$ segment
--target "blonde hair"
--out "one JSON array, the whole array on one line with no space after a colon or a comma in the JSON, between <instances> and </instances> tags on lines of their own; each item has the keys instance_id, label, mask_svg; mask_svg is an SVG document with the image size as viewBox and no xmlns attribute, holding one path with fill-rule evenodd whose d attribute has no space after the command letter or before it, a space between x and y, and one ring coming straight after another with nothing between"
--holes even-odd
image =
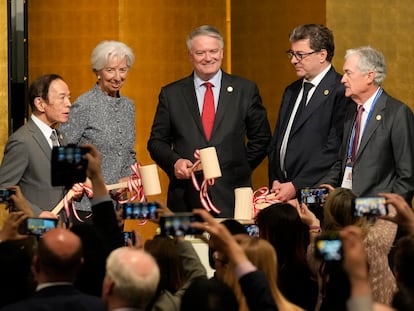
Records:
<instances>
[{"instance_id":1,"label":"blonde hair","mask_svg":"<svg viewBox=\"0 0 414 311\"><path fill-rule=\"evenodd\" d=\"M324 231L338 231L347 226L351 225L355 225L361 228L364 234L368 234L367 233L370 227L370 225L364 217L360 217L354 216L352 209L353 209L353 200L357 197L351 190L344 188L336 188L330 192L327 198L323 208L324 214Z\"/></svg>"},{"instance_id":2,"label":"blonde hair","mask_svg":"<svg viewBox=\"0 0 414 311\"><path fill-rule=\"evenodd\" d=\"M303 309L287 300L280 291L277 285L277 257L276 252L272 245L266 240L246 236L239 239L240 244L244 250L248 258L252 263L254 265L267 276L267 278L271 292L279 311L303 311ZM248 311L249 309L247 305L246 300L236 277L234 274L234 267L231 267L225 271L224 282L232 288L239 302L239 311Z\"/></svg>"}]
</instances>

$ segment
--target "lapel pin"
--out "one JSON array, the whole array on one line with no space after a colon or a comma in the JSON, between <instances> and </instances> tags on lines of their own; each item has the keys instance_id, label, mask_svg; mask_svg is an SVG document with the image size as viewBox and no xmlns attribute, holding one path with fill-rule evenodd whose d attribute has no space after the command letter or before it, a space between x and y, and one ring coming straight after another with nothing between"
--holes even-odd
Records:
<instances>
[{"instance_id":1,"label":"lapel pin","mask_svg":"<svg viewBox=\"0 0 414 311\"><path fill-rule=\"evenodd\" d=\"M232 86L228 86L227 89L227 90L229 93L233 92L233 87Z\"/></svg>"},{"instance_id":2,"label":"lapel pin","mask_svg":"<svg viewBox=\"0 0 414 311\"><path fill-rule=\"evenodd\" d=\"M376 115L376 120L379 121L381 120L381 115Z\"/></svg>"},{"instance_id":3,"label":"lapel pin","mask_svg":"<svg viewBox=\"0 0 414 311\"><path fill-rule=\"evenodd\" d=\"M329 93L329 90L325 89L327 90L323 90L325 91L323 92L326 97Z\"/></svg>"}]
</instances>

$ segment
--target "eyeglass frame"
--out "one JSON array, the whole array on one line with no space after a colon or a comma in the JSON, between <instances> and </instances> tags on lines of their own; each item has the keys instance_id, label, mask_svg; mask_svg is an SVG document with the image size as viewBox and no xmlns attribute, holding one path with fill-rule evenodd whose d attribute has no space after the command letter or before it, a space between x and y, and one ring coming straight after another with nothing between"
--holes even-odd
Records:
<instances>
[{"instance_id":1,"label":"eyeglass frame","mask_svg":"<svg viewBox=\"0 0 414 311\"><path fill-rule=\"evenodd\" d=\"M292 50L287 50L286 52L289 59L292 59L293 57L294 56L299 62L310 55L320 52L322 50L316 50L311 52L305 53L301 53L295 52Z\"/></svg>"}]
</instances>

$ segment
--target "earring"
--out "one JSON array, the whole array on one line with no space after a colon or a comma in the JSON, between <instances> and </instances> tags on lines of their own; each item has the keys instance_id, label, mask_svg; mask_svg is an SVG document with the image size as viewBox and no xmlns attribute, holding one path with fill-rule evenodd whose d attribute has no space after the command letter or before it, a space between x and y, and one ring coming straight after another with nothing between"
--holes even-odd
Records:
<instances>
[{"instance_id":1,"label":"earring","mask_svg":"<svg viewBox=\"0 0 414 311\"><path fill-rule=\"evenodd\" d=\"M101 78L100 74L99 76L98 74L97 79L100 80Z\"/></svg>"}]
</instances>

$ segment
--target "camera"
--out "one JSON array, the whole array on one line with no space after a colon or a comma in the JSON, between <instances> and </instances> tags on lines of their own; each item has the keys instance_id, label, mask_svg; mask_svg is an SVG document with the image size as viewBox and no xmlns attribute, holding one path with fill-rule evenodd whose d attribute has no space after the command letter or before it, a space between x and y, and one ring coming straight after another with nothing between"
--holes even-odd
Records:
<instances>
[{"instance_id":1,"label":"camera","mask_svg":"<svg viewBox=\"0 0 414 311\"><path fill-rule=\"evenodd\" d=\"M245 224L244 226L249 236L256 237L258 238L259 236L259 228L257 224Z\"/></svg>"},{"instance_id":2,"label":"camera","mask_svg":"<svg viewBox=\"0 0 414 311\"><path fill-rule=\"evenodd\" d=\"M132 231L127 231L129 232L123 232L124 238L124 244L125 246L129 246L128 241L129 240L131 240L132 245L135 245L136 240L135 235L136 234Z\"/></svg>"},{"instance_id":3,"label":"camera","mask_svg":"<svg viewBox=\"0 0 414 311\"><path fill-rule=\"evenodd\" d=\"M175 213L174 215L166 216L160 216L160 222L161 235L168 236L176 237L180 236L201 234L204 232L191 227L191 223L196 222L203 222L200 216L189 213Z\"/></svg>"},{"instance_id":4,"label":"camera","mask_svg":"<svg viewBox=\"0 0 414 311\"><path fill-rule=\"evenodd\" d=\"M123 214L123 219L128 219L153 220L157 220L158 216L158 214L156 211L157 207L158 209L158 204L155 202L137 202L133 203L126 203L122 204Z\"/></svg>"},{"instance_id":5,"label":"camera","mask_svg":"<svg viewBox=\"0 0 414 311\"><path fill-rule=\"evenodd\" d=\"M10 200L10 196L14 194L16 194L15 190L7 189L0 189L0 203L4 202L8 202Z\"/></svg>"},{"instance_id":6,"label":"camera","mask_svg":"<svg viewBox=\"0 0 414 311\"><path fill-rule=\"evenodd\" d=\"M327 262L332 261L341 261L343 253L342 246L342 241L339 237L337 233L326 233L319 236L315 239L315 256L318 258L323 260Z\"/></svg>"},{"instance_id":7,"label":"camera","mask_svg":"<svg viewBox=\"0 0 414 311\"><path fill-rule=\"evenodd\" d=\"M39 236L48 231L51 229L56 228L58 220L57 219L49 218L27 218L23 223L20 231L24 234Z\"/></svg>"},{"instance_id":8,"label":"camera","mask_svg":"<svg viewBox=\"0 0 414 311\"><path fill-rule=\"evenodd\" d=\"M328 190L324 188L301 188L298 196L300 203L304 203L308 205L320 205L324 203L325 202L325 198L328 193Z\"/></svg>"},{"instance_id":9,"label":"camera","mask_svg":"<svg viewBox=\"0 0 414 311\"><path fill-rule=\"evenodd\" d=\"M386 203L386 199L383 197L360 197L353 200L353 212L354 216L361 217L369 217L384 216L388 214L388 208Z\"/></svg>"},{"instance_id":10,"label":"camera","mask_svg":"<svg viewBox=\"0 0 414 311\"><path fill-rule=\"evenodd\" d=\"M70 188L74 183L83 182L86 180L86 176L87 162L85 155L88 151L88 149L84 147L80 147L75 145L69 145L63 146L53 147L52 151L51 168L51 182L53 186L63 186Z\"/></svg>"}]
</instances>

